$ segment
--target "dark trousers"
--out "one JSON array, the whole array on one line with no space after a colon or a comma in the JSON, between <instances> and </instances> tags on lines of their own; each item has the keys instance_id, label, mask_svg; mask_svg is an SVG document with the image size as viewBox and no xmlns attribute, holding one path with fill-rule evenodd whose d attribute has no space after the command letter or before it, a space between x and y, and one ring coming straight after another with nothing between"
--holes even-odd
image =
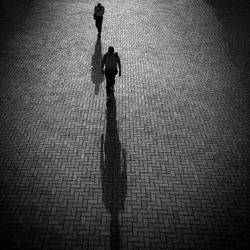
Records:
<instances>
[{"instance_id":1,"label":"dark trousers","mask_svg":"<svg viewBox=\"0 0 250 250\"><path fill-rule=\"evenodd\" d=\"M113 70L107 69L105 69L106 85L106 92L108 97L114 90L115 81L115 77L118 72L117 69L111 69Z\"/></svg>"},{"instance_id":2,"label":"dark trousers","mask_svg":"<svg viewBox=\"0 0 250 250\"><path fill-rule=\"evenodd\" d=\"M95 22L96 26L96 27L98 31L98 33L101 33L102 28L103 16L95 16L95 18L96 24Z\"/></svg>"}]
</instances>

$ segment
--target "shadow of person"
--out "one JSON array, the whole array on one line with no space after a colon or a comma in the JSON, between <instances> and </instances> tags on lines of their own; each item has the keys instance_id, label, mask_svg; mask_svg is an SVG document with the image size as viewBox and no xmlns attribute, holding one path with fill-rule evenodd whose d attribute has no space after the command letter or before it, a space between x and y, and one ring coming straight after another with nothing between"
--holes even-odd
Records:
<instances>
[{"instance_id":1,"label":"shadow of person","mask_svg":"<svg viewBox=\"0 0 250 250\"><path fill-rule=\"evenodd\" d=\"M95 45L95 51L93 57L92 55L91 67L92 65L91 75L91 79L92 81L95 85L95 89L94 91L96 95L99 93L99 89L100 85L104 80L104 76L101 71L102 55L102 48L101 39L97 39Z\"/></svg>"},{"instance_id":2,"label":"shadow of person","mask_svg":"<svg viewBox=\"0 0 250 250\"><path fill-rule=\"evenodd\" d=\"M117 127L116 112L116 102L114 98L112 101L107 101L106 120L107 118L105 141L104 139L104 135L101 136L101 173L102 193L103 201L107 210L111 213L110 236L110 248L111 250L115 249L116 250L120 249L120 232L119 213L124 210L125 202L127 191L127 172L126 153L125 149L121 149L121 145L120 141Z\"/></svg>"}]
</instances>

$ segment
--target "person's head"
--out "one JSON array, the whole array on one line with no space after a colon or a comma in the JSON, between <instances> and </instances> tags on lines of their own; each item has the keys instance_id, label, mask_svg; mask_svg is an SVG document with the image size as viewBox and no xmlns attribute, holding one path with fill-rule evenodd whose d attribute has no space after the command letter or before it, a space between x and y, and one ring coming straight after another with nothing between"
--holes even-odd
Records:
<instances>
[{"instance_id":1,"label":"person's head","mask_svg":"<svg viewBox=\"0 0 250 250\"><path fill-rule=\"evenodd\" d=\"M114 47L110 46L109 45L108 52L109 54L113 54L114 52Z\"/></svg>"},{"instance_id":2,"label":"person's head","mask_svg":"<svg viewBox=\"0 0 250 250\"><path fill-rule=\"evenodd\" d=\"M101 7L101 3L98 3L97 6L99 9Z\"/></svg>"}]
</instances>

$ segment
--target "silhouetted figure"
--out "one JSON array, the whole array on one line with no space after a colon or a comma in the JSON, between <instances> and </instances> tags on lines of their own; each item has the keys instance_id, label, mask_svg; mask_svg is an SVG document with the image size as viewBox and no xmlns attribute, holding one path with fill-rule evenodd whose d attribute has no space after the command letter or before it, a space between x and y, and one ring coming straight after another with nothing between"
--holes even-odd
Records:
<instances>
[{"instance_id":1,"label":"silhouetted figure","mask_svg":"<svg viewBox=\"0 0 250 250\"><path fill-rule=\"evenodd\" d=\"M121 64L119 56L117 52L115 54L114 51L114 47L111 46L108 48L108 52L103 56L102 65L102 70L103 74L105 72L106 81L106 91L108 99L112 98L111 97L111 93L114 93L115 77L118 72L117 67L118 64L119 72L119 78L121 75ZM105 67L105 71L104 70L104 65Z\"/></svg>"},{"instance_id":2,"label":"silhouetted figure","mask_svg":"<svg viewBox=\"0 0 250 250\"><path fill-rule=\"evenodd\" d=\"M96 23L95 24L98 31L98 38L102 37L101 36L102 27L103 17L105 10L104 6L103 6L99 3L95 6L94 11L94 16L93 14Z\"/></svg>"},{"instance_id":3,"label":"silhouetted figure","mask_svg":"<svg viewBox=\"0 0 250 250\"><path fill-rule=\"evenodd\" d=\"M97 38L95 46L95 51L93 56L92 57L91 66L92 64L91 77L92 81L95 85L95 94L97 94L99 93L99 89L100 85L104 80L104 77L101 70L102 58L102 47L101 40Z\"/></svg>"},{"instance_id":4,"label":"silhouetted figure","mask_svg":"<svg viewBox=\"0 0 250 250\"><path fill-rule=\"evenodd\" d=\"M107 123L105 141L104 140L104 135L102 135L101 140L101 174L102 192L103 202L106 208L111 214L110 233L110 250L119 250L120 246L120 230L119 213L124 210L125 202L127 191L127 173L126 154L125 149L121 150L121 145L120 141L117 127L116 114L116 104L115 99L113 102L107 101L107 114L106 112ZM121 153L122 155L122 161L121 158Z\"/></svg>"}]
</instances>

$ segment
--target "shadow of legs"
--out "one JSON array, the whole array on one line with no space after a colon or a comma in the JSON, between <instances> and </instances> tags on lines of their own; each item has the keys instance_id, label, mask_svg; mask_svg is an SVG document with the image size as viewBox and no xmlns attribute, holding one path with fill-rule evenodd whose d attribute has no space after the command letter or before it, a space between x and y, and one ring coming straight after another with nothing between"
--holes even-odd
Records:
<instances>
[{"instance_id":1,"label":"shadow of legs","mask_svg":"<svg viewBox=\"0 0 250 250\"><path fill-rule=\"evenodd\" d=\"M120 229L119 216L119 212L117 208L116 210L111 212L111 216L110 231L110 249L112 250L116 250L120 249Z\"/></svg>"}]
</instances>

